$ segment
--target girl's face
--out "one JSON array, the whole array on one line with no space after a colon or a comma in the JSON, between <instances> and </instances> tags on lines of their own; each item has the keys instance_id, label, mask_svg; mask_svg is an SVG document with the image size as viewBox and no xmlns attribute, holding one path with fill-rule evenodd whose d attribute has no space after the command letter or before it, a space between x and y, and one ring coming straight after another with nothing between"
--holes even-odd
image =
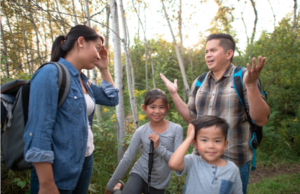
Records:
<instances>
[{"instance_id":1,"label":"girl's face","mask_svg":"<svg viewBox=\"0 0 300 194\"><path fill-rule=\"evenodd\" d=\"M83 69L87 69L89 70L94 68L97 62L101 59L100 57L100 53L102 45L102 42L100 38L97 39L97 40L85 42L85 40L83 44L82 45L82 59Z\"/></svg>"},{"instance_id":2,"label":"girl's face","mask_svg":"<svg viewBox=\"0 0 300 194\"><path fill-rule=\"evenodd\" d=\"M150 122L153 122L158 123L164 120L164 118L169 108L169 105L165 104L165 102L160 98L159 98L152 103L146 106L144 105L142 105L143 110L144 110L147 115Z\"/></svg>"}]
</instances>

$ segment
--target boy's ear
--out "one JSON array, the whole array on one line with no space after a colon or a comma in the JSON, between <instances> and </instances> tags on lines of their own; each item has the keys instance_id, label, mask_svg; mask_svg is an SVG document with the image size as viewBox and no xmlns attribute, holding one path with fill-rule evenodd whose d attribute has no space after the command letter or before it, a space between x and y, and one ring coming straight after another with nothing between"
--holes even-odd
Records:
<instances>
[{"instance_id":1,"label":"boy's ear","mask_svg":"<svg viewBox=\"0 0 300 194\"><path fill-rule=\"evenodd\" d=\"M226 140L224 144L225 144L224 147L224 152L227 148L228 144L228 140Z\"/></svg>"}]
</instances>

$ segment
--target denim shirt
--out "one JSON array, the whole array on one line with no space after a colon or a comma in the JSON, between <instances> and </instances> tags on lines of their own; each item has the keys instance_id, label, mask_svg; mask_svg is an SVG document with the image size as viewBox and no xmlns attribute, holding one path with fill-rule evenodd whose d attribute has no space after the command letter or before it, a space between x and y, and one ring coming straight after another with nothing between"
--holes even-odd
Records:
<instances>
[{"instance_id":1,"label":"denim shirt","mask_svg":"<svg viewBox=\"0 0 300 194\"><path fill-rule=\"evenodd\" d=\"M111 84L103 80L101 84L102 87L92 84L89 87L88 79L83 73L79 74L78 70L67 60L60 58L59 62L67 67L69 71L71 80L70 89L67 98L60 108L57 108L58 100L58 71L56 66L51 64L47 65L36 72L31 79L31 84L29 104L28 121L25 128L24 134L25 148L24 153L26 161L34 163L43 162L52 163L54 177L56 185L59 189L72 190L74 189L81 173L84 161L88 135L88 127L87 121L92 126L94 111L88 118L87 114L85 97L80 82L80 76L91 97L95 103L110 106L115 106L119 103L118 89L114 88Z\"/></svg>"}]
</instances>

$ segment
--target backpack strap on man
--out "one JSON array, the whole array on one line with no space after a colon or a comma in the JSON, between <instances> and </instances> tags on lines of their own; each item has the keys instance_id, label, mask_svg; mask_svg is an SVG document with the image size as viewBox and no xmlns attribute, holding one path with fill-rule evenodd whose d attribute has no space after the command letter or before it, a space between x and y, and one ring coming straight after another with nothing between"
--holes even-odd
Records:
<instances>
[{"instance_id":1,"label":"backpack strap on man","mask_svg":"<svg viewBox=\"0 0 300 194\"><path fill-rule=\"evenodd\" d=\"M48 64L53 64L57 67L58 71L58 85L59 89L58 102L57 108L61 108L60 107L64 102L69 92L70 86L70 75L68 70L65 66L58 62L47 62L40 66L39 69L43 67Z\"/></svg>"},{"instance_id":2,"label":"backpack strap on man","mask_svg":"<svg viewBox=\"0 0 300 194\"><path fill-rule=\"evenodd\" d=\"M240 101L244 108L250 125L251 134L252 136L250 142L250 147L251 147L253 151L252 170L255 171L256 167L255 168L256 155L256 151L257 147L260 143L257 136L258 135L259 135L261 140L262 136L262 131L261 126L258 130L259 126L255 125L254 121L251 118L247 110L244 99L243 90L243 71L244 67L238 66L236 67L235 68L233 74L233 82L234 88L238 96Z\"/></svg>"},{"instance_id":3,"label":"backpack strap on man","mask_svg":"<svg viewBox=\"0 0 300 194\"><path fill-rule=\"evenodd\" d=\"M195 89L194 89L193 93L195 96L198 90L201 86L205 79L207 75L207 73L205 73L201 74L200 76L198 76L195 86Z\"/></svg>"}]
</instances>

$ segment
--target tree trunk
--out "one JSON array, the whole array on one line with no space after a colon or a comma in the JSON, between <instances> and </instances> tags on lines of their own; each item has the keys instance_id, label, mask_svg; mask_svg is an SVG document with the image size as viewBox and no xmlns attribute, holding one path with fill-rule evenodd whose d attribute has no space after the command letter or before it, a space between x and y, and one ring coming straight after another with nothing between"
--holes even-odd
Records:
<instances>
[{"instance_id":1,"label":"tree trunk","mask_svg":"<svg viewBox=\"0 0 300 194\"><path fill-rule=\"evenodd\" d=\"M49 18L48 22L49 22L50 35L51 37L52 43L54 43L53 33L51 21L52 19L51 15L49 12L47 13ZM49 0L47 0L47 10L50 10Z\"/></svg>"},{"instance_id":2,"label":"tree trunk","mask_svg":"<svg viewBox=\"0 0 300 194\"><path fill-rule=\"evenodd\" d=\"M64 35L68 34L67 33L66 31L64 18L62 16L60 12L59 5L57 1L58 0L55 0L57 11L60 17L61 23L62 26L64 31Z\"/></svg>"},{"instance_id":3,"label":"tree trunk","mask_svg":"<svg viewBox=\"0 0 300 194\"><path fill-rule=\"evenodd\" d=\"M8 55L7 50L6 40L4 34L4 32L2 24L2 20L0 20L1 34L2 41L3 43L4 50L3 52L5 53L3 53L5 57L5 59L4 57L5 62L6 78L9 78L9 71L7 59Z\"/></svg>"},{"instance_id":4,"label":"tree trunk","mask_svg":"<svg viewBox=\"0 0 300 194\"><path fill-rule=\"evenodd\" d=\"M87 23L88 26L91 27L90 19L89 6L89 1L87 0L85 0L86 9ZM96 116L98 125L100 126L101 117L100 106L101 105L96 104ZM97 84L97 80L96 77L97 79L96 67L92 70L93 78L93 82L95 85L99 85Z\"/></svg>"},{"instance_id":5,"label":"tree trunk","mask_svg":"<svg viewBox=\"0 0 300 194\"><path fill-rule=\"evenodd\" d=\"M13 60L13 65L17 65L14 67L19 67L19 63L20 63L18 58L16 54L17 46L15 42L15 40L16 39L12 38L13 47L12 49L16 50L14 51L13 52L13 57L11 57L12 62ZM5 13L7 21L7 24L9 28L9 33L10 31L11 36L13 36L13 34L10 23L9 17L7 13L7 11L5 8Z\"/></svg>"},{"instance_id":6,"label":"tree trunk","mask_svg":"<svg viewBox=\"0 0 300 194\"><path fill-rule=\"evenodd\" d=\"M30 65L29 59L28 48L27 40L26 35L26 27L25 27L23 14L21 12L22 25L23 29L22 30L23 40L24 42L26 55L27 65L29 75L31 74Z\"/></svg>"},{"instance_id":7,"label":"tree trunk","mask_svg":"<svg viewBox=\"0 0 300 194\"><path fill-rule=\"evenodd\" d=\"M296 33L297 29L297 15L296 17L297 11L297 0L294 0L294 15L293 13L294 17L293 28L294 33Z\"/></svg>"},{"instance_id":8,"label":"tree trunk","mask_svg":"<svg viewBox=\"0 0 300 194\"><path fill-rule=\"evenodd\" d=\"M109 32L110 32L109 28L110 22L109 24L110 19L109 21L110 11L110 7L108 4L106 7L107 20L106 24L106 28L105 43L105 47L108 51L109 49Z\"/></svg>"},{"instance_id":9,"label":"tree trunk","mask_svg":"<svg viewBox=\"0 0 300 194\"><path fill-rule=\"evenodd\" d=\"M74 3L74 0L72 0L73 13L75 18L74 23L75 21L75 25L78 25L78 23L76 11Z\"/></svg>"},{"instance_id":10,"label":"tree trunk","mask_svg":"<svg viewBox=\"0 0 300 194\"><path fill-rule=\"evenodd\" d=\"M113 44L114 50L115 78L115 82L116 86L119 90L119 103L116 107L116 111L117 133L117 137L118 145L120 145L120 147L118 147L118 161L120 161L125 153L126 149L124 142L124 138L126 134L124 108L124 99L123 78L123 69L121 53L121 48L119 36L119 24L118 17L117 4L116 0L110 0L110 5L112 20L112 30L116 33L113 33Z\"/></svg>"},{"instance_id":11,"label":"tree trunk","mask_svg":"<svg viewBox=\"0 0 300 194\"><path fill-rule=\"evenodd\" d=\"M153 88L156 88L155 79L154 63L152 59L150 47L149 48L148 42L146 37L146 33L141 21L140 17L135 6L134 5L134 0L132 0L132 3L136 13L138 17L138 19L140 23L143 30L144 36L144 41L148 51L151 63L152 69L153 86Z\"/></svg>"},{"instance_id":12,"label":"tree trunk","mask_svg":"<svg viewBox=\"0 0 300 194\"><path fill-rule=\"evenodd\" d=\"M274 30L275 28L276 20L276 16L274 12L273 7L270 1L270 0L267 1L269 2L273 15L274 21L273 26L274 24Z\"/></svg>"},{"instance_id":13,"label":"tree trunk","mask_svg":"<svg viewBox=\"0 0 300 194\"><path fill-rule=\"evenodd\" d=\"M132 64L129 50L127 47L127 32L126 27L125 12L123 6L123 0L119 0L120 4L119 6L121 14L124 37L123 42L123 48L125 53L126 65L126 69L128 88L130 100L130 103L133 117L136 130L139 126L139 123L137 115L135 103L132 87L131 74L129 65Z\"/></svg>"},{"instance_id":14,"label":"tree trunk","mask_svg":"<svg viewBox=\"0 0 300 194\"><path fill-rule=\"evenodd\" d=\"M146 91L148 91L148 53L146 44L144 44L145 52L145 72L146 86Z\"/></svg>"},{"instance_id":15,"label":"tree trunk","mask_svg":"<svg viewBox=\"0 0 300 194\"><path fill-rule=\"evenodd\" d=\"M255 15L254 25L251 38L251 42L250 42L252 45L255 37L257 23L258 19L257 12L254 0L250 0L254 11Z\"/></svg>"},{"instance_id":16,"label":"tree trunk","mask_svg":"<svg viewBox=\"0 0 300 194\"><path fill-rule=\"evenodd\" d=\"M169 28L172 36L175 49L176 54L179 64L179 65L181 72L184 84L186 90L185 92L188 96L189 94L190 89L186 79L186 76L183 64L179 51L178 46L176 42L175 36L174 36L170 21L169 20L164 3L164 0L161 0L166 19L168 23Z\"/></svg>"}]
</instances>

